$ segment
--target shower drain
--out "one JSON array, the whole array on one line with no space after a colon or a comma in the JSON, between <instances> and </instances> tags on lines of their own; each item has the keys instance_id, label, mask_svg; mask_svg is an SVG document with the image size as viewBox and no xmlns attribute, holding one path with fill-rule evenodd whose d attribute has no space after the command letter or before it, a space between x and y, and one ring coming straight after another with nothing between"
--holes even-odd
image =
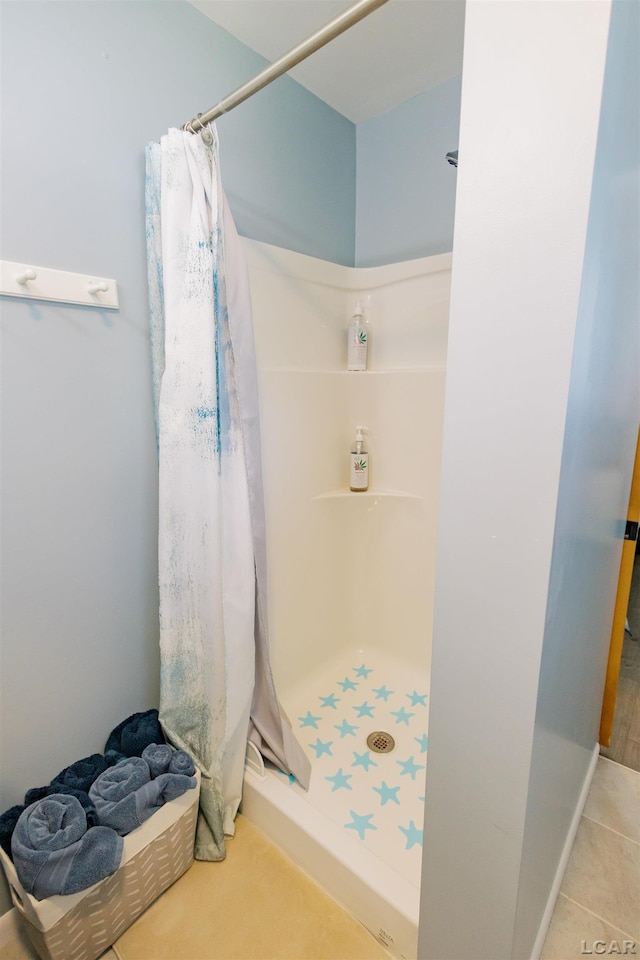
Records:
<instances>
[{"instance_id":1,"label":"shower drain","mask_svg":"<svg viewBox=\"0 0 640 960\"><path fill-rule=\"evenodd\" d=\"M367 737L367 745L374 753L389 753L393 751L395 747L395 740L390 734L384 731L375 731Z\"/></svg>"}]
</instances>

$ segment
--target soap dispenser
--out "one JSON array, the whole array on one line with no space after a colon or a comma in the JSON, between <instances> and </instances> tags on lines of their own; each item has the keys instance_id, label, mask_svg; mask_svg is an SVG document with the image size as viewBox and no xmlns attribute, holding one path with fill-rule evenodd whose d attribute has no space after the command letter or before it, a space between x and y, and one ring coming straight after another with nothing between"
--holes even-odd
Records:
<instances>
[{"instance_id":1,"label":"soap dispenser","mask_svg":"<svg viewBox=\"0 0 640 960\"><path fill-rule=\"evenodd\" d=\"M369 457L367 447L363 435L367 431L367 427L356 426L356 436L350 452L350 490L353 492L363 492L367 490L369 485Z\"/></svg>"},{"instance_id":2,"label":"soap dispenser","mask_svg":"<svg viewBox=\"0 0 640 960\"><path fill-rule=\"evenodd\" d=\"M348 337L347 370L352 371L365 371L367 367L368 342L369 336L368 325L365 318L362 302L358 300L354 314L349 324Z\"/></svg>"}]
</instances>

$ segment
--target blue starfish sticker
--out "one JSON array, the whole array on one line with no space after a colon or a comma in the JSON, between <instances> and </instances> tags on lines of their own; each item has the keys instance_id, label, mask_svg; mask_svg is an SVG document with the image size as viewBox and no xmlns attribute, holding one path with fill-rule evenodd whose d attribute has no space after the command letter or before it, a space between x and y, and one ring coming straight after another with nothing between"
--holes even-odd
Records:
<instances>
[{"instance_id":1,"label":"blue starfish sticker","mask_svg":"<svg viewBox=\"0 0 640 960\"><path fill-rule=\"evenodd\" d=\"M316 758L321 757L325 753L330 756L333 756L331 749L333 742L322 742L318 737L315 744L309 744L310 747L316 751Z\"/></svg>"},{"instance_id":2,"label":"blue starfish sticker","mask_svg":"<svg viewBox=\"0 0 640 960\"><path fill-rule=\"evenodd\" d=\"M419 694L415 691L411 694L405 694L411 701L411 705L415 707L415 706L419 705L426 706L427 694Z\"/></svg>"},{"instance_id":3,"label":"blue starfish sticker","mask_svg":"<svg viewBox=\"0 0 640 960\"><path fill-rule=\"evenodd\" d=\"M427 751L428 737L426 733L419 737L414 737L414 739L418 744L420 748L420 753L426 753Z\"/></svg>"},{"instance_id":4,"label":"blue starfish sticker","mask_svg":"<svg viewBox=\"0 0 640 960\"><path fill-rule=\"evenodd\" d=\"M308 710L306 716L298 718L300 722L301 727L306 727L308 726L317 729L318 722L321 718L313 715Z\"/></svg>"},{"instance_id":5,"label":"blue starfish sticker","mask_svg":"<svg viewBox=\"0 0 640 960\"><path fill-rule=\"evenodd\" d=\"M340 768L335 775L324 777L328 781L333 782L332 793L341 788L349 790L353 789L348 782L351 779L352 775L344 775L342 768Z\"/></svg>"},{"instance_id":6,"label":"blue starfish sticker","mask_svg":"<svg viewBox=\"0 0 640 960\"><path fill-rule=\"evenodd\" d=\"M355 761L352 765L352 767L361 766L368 772L370 766L375 766L379 765L373 760L368 751L366 751L361 755L356 752L354 752Z\"/></svg>"},{"instance_id":7,"label":"blue starfish sticker","mask_svg":"<svg viewBox=\"0 0 640 960\"><path fill-rule=\"evenodd\" d=\"M358 668L353 668L353 669L357 676L360 676L367 679L369 673L373 672L372 668L368 668L363 664Z\"/></svg>"},{"instance_id":8,"label":"blue starfish sticker","mask_svg":"<svg viewBox=\"0 0 640 960\"><path fill-rule=\"evenodd\" d=\"M346 677L345 677L344 681L338 681L338 685L342 687L344 693L348 690L355 690L359 684Z\"/></svg>"},{"instance_id":9,"label":"blue starfish sticker","mask_svg":"<svg viewBox=\"0 0 640 960\"><path fill-rule=\"evenodd\" d=\"M403 723L408 726L411 718L416 715L413 713L409 713L405 710L403 706L397 711L391 711L392 715L396 716L396 724Z\"/></svg>"},{"instance_id":10,"label":"blue starfish sticker","mask_svg":"<svg viewBox=\"0 0 640 960\"><path fill-rule=\"evenodd\" d=\"M335 694L333 693L326 697L321 696L318 698L322 701L321 708L330 707L337 710L337 703L340 702L340 698L336 698Z\"/></svg>"},{"instance_id":11,"label":"blue starfish sticker","mask_svg":"<svg viewBox=\"0 0 640 960\"><path fill-rule=\"evenodd\" d=\"M392 801L398 805L400 805L400 801L398 800L397 793L400 788L399 786L393 787L388 786L383 780L380 787L373 787L373 790L379 793L381 798L381 806L384 806L388 801Z\"/></svg>"},{"instance_id":12,"label":"blue starfish sticker","mask_svg":"<svg viewBox=\"0 0 640 960\"><path fill-rule=\"evenodd\" d=\"M414 821L412 819L408 827L399 826L400 831L405 834L407 841L405 849L407 850L411 849L414 845L418 844L422 847L423 839L423 830L419 830L415 825Z\"/></svg>"},{"instance_id":13,"label":"blue starfish sticker","mask_svg":"<svg viewBox=\"0 0 640 960\"><path fill-rule=\"evenodd\" d=\"M384 684L379 688L373 688L373 692L376 696L376 699L384 699L385 702L387 702L389 696L395 692L387 689Z\"/></svg>"},{"instance_id":14,"label":"blue starfish sticker","mask_svg":"<svg viewBox=\"0 0 640 960\"><path fill-rule=\"evenodd\" d=\"M345 718L340 725L334 725L334 728L340 733L341 739L348 735L355 736L355 733L360 727L350 724Z\"/></svg>"},{"instance_id":15,"label":"blue starfish sticker","mask_svg":"<svg viewBox=\"0 0 640 960\"><path fill-rule=\"evenodd\" d=\"M292 774L288 774L278 769L277 773L283 776L288 778L289 783L295 783L296 777Z\"/></svg>"},{"instance_id":16,"label":"blue starfish sticker","mask_svg":"<svg viewBox=\"0 0 640 960\"><path fill-rule=\"evenodd\" d=\"M361 718L365 716L373 717L374 706L371 705L370 706L366 700L362 705L352 707L354 710L358 711L358 717Z\"/></svg>"},{"instance_id":17,"label":"blue starfish sticker","mask_svg":"<svg viewBox=\"0 0 640 960\"><path fill-rule=\"evenodd\" d=\"M416 779L416 773L422 769L426 769L425 765L420 765L415 763L412 756L406 761L397 761L395 762L403 768L401 775L410 775L413 781Z\"/></svg>"},{"instance_id":18,"label":"blue starfish sticker","mask_svg":"<svg viewBox=\"0 0 640 960\"><path fill-rule=\"evenodd\" d=\"M350 810L350 814L353 820L353 822L345 824L345 828L356 830L358 832L360 839L365 840L365 833L367 829L373 830L377 830L377 827L369 822L373 818L373 814L365 815L359 815L352 810Z\"/></svg>"}]
</instances>

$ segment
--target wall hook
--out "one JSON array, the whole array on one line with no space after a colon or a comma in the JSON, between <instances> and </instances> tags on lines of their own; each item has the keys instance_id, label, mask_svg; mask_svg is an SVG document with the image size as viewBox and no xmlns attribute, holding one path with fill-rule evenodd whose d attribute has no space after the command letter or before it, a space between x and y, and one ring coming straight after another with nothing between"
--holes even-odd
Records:
<instances>
[{"instance_id":1,"label":"wall hook","mask_svg":"<svg viewBox=\"0 0 640 960\"><path fill-rule=\"evenodd\" d=\"M26 285L28 281L35 280L37 276L36 271L30 268L27 268L21 274L16 275L15 279L17 283L22 285Z\"/></svg>"},{"instance_id":2,"label":"wall hook","mask_svg":"<svg viewBox=\"0 0 640 960\"><path fill-rule=\"evenodd\" d=\"M90 274L83 274L57 270L43 266L35 266L29 263L0 260L0 297L8 296L31 300L35 299L49 301L82 305L102 310L119 308L117 282L115 278L102 277ZM29 283L37 279L37 283Z\"/></svg>"}]
</instances>

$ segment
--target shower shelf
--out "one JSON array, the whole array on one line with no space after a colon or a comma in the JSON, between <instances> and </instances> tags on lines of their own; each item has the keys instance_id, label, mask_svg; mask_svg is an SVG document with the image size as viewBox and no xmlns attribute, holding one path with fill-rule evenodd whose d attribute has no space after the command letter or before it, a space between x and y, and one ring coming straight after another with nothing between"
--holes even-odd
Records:
<instances>
[{"instance_id":1,"label":"shower shelf","mask_svg":"<svg viewBox=\"0 0 640 960\"><path fill-rule=\"evenodd\" d=\"M385 490L380 490L372 489L365 491L357 492L340 489L341 490L329 491L317 495L312 499L317 500L323 500L347 498L366 499L382 499L386 498L393 499L422 500L423 497L403 491Z\"/></svg>"},{"instance_id":2,"label":"shower shelf","mask_svg":"<svg viewBox=\"0 0 640 960\"><path fill-rule=\"evenodd\" d=\"M363 371L353 371L332 369L328 368L324 369L296 367L263 367L261 372L269 374L302 374L307 375L312 374L331 375L366 378L381 376L406 375L440 372L447 370L445 364L434 364L417 367L374 369Z\"/></svg>"}]
</instances>

